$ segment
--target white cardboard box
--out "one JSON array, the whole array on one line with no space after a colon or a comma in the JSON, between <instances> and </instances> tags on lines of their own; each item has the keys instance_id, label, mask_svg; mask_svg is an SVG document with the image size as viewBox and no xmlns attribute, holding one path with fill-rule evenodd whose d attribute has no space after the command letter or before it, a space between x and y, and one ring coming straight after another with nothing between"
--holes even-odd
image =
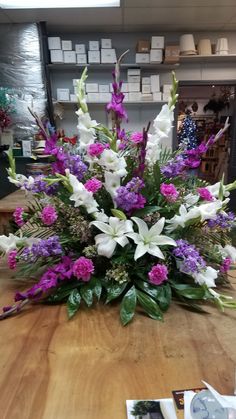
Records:
<instances>
[{"instance_id":1,"label":"white cardboard box","mask_svg":"<svg viewBox=\"0 0 236 419\"><path fill-rule=\"evenodd\" d=\"M151 49L150 54L150 62L153 63L162 63L163 59L163 50L159 49Z\"/></svg>"},{"instance_id":2,"label":"white cardboard box","mask_svg":"<svg viewBox=\"0 0 236 419\"><path fill-rule=\"evenodd\" d=\"M109 93L109 84L99 84L98 89L99 87L99 93Z\"/></svg>"},{"instance_id":3,"label":"white cardboard box","mask_svg":"<svg viewBox=\"0 0 236 419\"><path fill-rule=\"evenodd\" d=\"M61 41L60 37L48 37L48 48L51 50L57 50L61 49Z\"/></svg>"},{"instance_id":4,"label":"white cardboard box","mask_svg":"<svg viewBox=\"0 0 236 419\"><path fill-rule=\"evenodd\" d=\"M101 49L101 63L115 63L117 60L116 53L115 49Z\"/></svg>"},{"instance_id":5,"label":"white cardboard box","mask_svg":"<svg viewBox=\"0 0 236 419\"><path fill-rule=\"evenodd\" d=\"M92 51L99 51L99 41L89 41L89 50Z\"/></svg>"},{"instance_id":6,"label":"white cardboard box","mask_svg":"<svg viewBox=\"0 0 236 419\"><path fill-rule=\"evenodd\" d=\"M142 77L142 85L150 85L151 82L150 77Z\"/></svg>"},{"instance_id":7,"label":"white cardboard box","mask_svg":"<svg viewBox=\"0 0 236 419\"><path fill-rule=\"evenodd\" d=\"M77 63L80 64L87 64L87 55L85 54L76 54L77 59Z\"/></svg>"},{"instance_id":8,"label":"white cardboard box","mask_svg":"<svg viewBox=\"0 0 236 419\"><path fill-rule=\"evenodd\" d=\"M124 82L125 83L122 83L121 91L124 93L130 92L129 91L129 87L128 83Z\"/></svg>"},{"instance_id":9,"label":"white cardboard box","mask_svg":"<svg viewBox=\"0 0 236 419\"><path fill-rule=\"evenodd\" d=\"M168 102L170 97L170 94L168 93L163 93L162 96L162 100Z\"/></svg>"},{"instance_id":10,"label":"white cardboard box","mask_svg":"<svg viewBox=\"0 0 236 419\"><path fill-rule=\"evenodd\" d=\"M162 93L160 92L154 92L153 95L153 101L158 101L156 102L162 101Z\"/></svg>"},{"instance_id":11,"label":"white cardboard box","mask_svg":"<svg viewBox=\"0 0 236 419\"><path fill-rule=\"evenodd\" d=\"M146 84L142 85L142 93L145 94L151 94L151 85L150 84L148 85L144 85Z\"/></svg>"},{"instance_id":12,"label":"white cardboard box","mask_svg":"<svg viewBox=\"0 0 236 419\"><path fill-rule=\"evenodd\" d=\"M169 95L172 87L172 85L171 84L164 84L162 87L163 94L164 93L168 93Z\"/></svg>"},{"instance_id":13,"label":"white cardboard box","mask_svg":"<svg viewBox=\"0 0 236 419\"><path fill-rule=\"evenodd\" d=\"M62 50L50 50L50 58L52 63L64 63L63 52Z\"/></svg>"},{"instance_id":14,"label":"white cardboard box","mask_svg":"<svg viewBox=\"0 0 236 419\"><path fill-rule=\"evenodd\" d=\"M60 101L69 101L70 99L70 93L69 89L58 88L57 91L57 100Z\"/></svg>"},{"instance_id":15,"label":"white cardboard box","mask_svg":"<svg viewBox=\"0 0 236 419\"><path fill-rule=\"evenodd\" d=\"M113 92L113 87L112 83L109 83L109 88L110 92Z\"/></svg>"},{"instance_id":16,"label":"white cardboard box","mask_svg":"<svg viewBox=\"0 0 236 419\"><path fill-rule=\"evenodd\" d=\"M88 51L88 62L91 63L100 63L100 51L90 50L92 51Z\"/></svg>"},{"instance_id":17,"label":"white cardboard box","mask_svg":"<svg viewBox=\"0 0 236 419\"><path fill-rule=\"evenodd\" d=\"M76 63L76 55L75 51L64 51L64 62L67 63Z\"/></svg>"},{"instance_id":18,"label":"white cardboard box","mask_svg":"<svg viewBox=\"0 0 236 419\"><path fill-rule=\"evenodd\" d=\"M22 153L24 157L30 157L32 154L32 150L31 141L29 140L22 140Z\"/></svg>"},{"instance_id":19,"label":"white cardboard box","mask_svg":"<svg viewBox=\"0 0 236 419\"><path fill-rule=\"evenodd\" d=\"M76 44L75 47L75 52L79 54L84 54L86 53L85 44Z\"/></svg>"},{"instance_id":20,"label":"white cardboard box","mask_svg":"<svg viewBox=\"0 0 236 419\"><path fill-rule=\"evenodd\" d=\"M62 50L71 51L72 49L72 41L70 40L62 40Z\"/></svg>"},{"instance_id":21,"label":"white cardboard box","mask_svg":"<svg viewBox=\"0 0 236 419\"><path fill-rule=\"evenodd\" d=\"M99 95L99 101L102 102L106 103L110 101L111 99L111 93L104 92L100 92Z\"/></svg>"},{"instance_id":22,"label":"white cardboard box","mask_svg":"<svg viewBox=\"0 0 236 419\"><path fill-rule=\"evenodd\" d=\"M76 94L70 94L70 101L73 102L77 102L77 98Z\"/></svg>"},{"instance_id":23,"label":"white cardboard box","mask_svg":"<svg viewBox=\"0 0 236 419\"><path fill-rule=\"evenodd\" d=\"M111 49L112 47L112 40L110 39L101 39L101 48L104 49Z\"/></svg>"},{"instance_id":24,"label":"white cardboard box","mask_svg":"<svg viewBox=\"0 0 236 419\"><path fill-rule=\"evenodd\" d=\"M151 93L147 94L143 93L145 94L142 94L141 99L143 101L153 101L153 94Z\"/></svg>"},{"instance_id":25,"label":"white cardboard box","mask_svg":"<svg viewBox=\"0 0 236 419\"><path fill-rule=\"evenodd\" d=\"M128 69L127 71L127 75L130 76L138 76L136 75L140 76L141 74L141 69L139 68L135 69Z\"/></svg>"},{"instance_id":26,"label":"white cardboard box","mask_svg":"<svg viewBox=\"0 0 236 419\"><path fill-rule=\"evenodd\" d=\"M140 83L128 83L128 86L129 92L140 92Z\"/></svg>"},{"instance_id":27,"label":"white cardboard box","mask_svg":"<svg viewBox=\"0 0 236 419\"><path fill-rule=\"evenodd\" d=\"M135 75L128 75L128 82L131 83L140 83L141 79L142 78L138 75L134 76Z\"/></svg>"},{"instance_id":28,"label":"white cardboard box","mask_svg":"<svg viewBox=\"0 0 236 419\"><path fill-rule=\"evenodd\" d=\"M151 82L151 91L152 93L156 92L160 92L160 76L158 75L152 75L150 76Z\"/></svg>"},{"instance_id":29,"label":"white cardboard box","mask_svg":"<svg viewBox=\"0 0 236 419\"><path fill-rule=\"evenodd\" d=\"M98 83L86 83L86 92L89 93L98 93L99 91L98 87Z\"/></svg>"},{"instance_id":30,"label":"white cardboard box","mask_svg":"<svg viewBox=\"0 0 236 419\"><path fill-rule=\"evenodd\" d=\"M150 63L150 54L148 53L136 53L136 63Z\"/></svg>"},{"instance_id":31,"label":"white cardboard box","mask_svg":"<svg viewBox=\"0 0 236 419\"><path fill-rule=\"evenodd\" d=\"M151 49L164 49L164 36L152 36L151 41Z\"/></svg>"},{"instance_id":32,"label":"white cardboard box","mask_svg":"<svg viewBox=\"0 0 236 419\"><path fill-rule=\"evenodd\" d=\"M141 92L129 92L129 100L130 102L134 102L138 101L137 102L141 101Z\"/></svg>"},{"instance_id":33,"label":"white cardboard box","mask_svg":"<svg viewBox=\"0 0 236 419\"><path fill-rule=\"evenodd\" d=\"M88 96L88 102L99 102L100 100L100 94L98 93L88 93L87 98Z\"/></svg>"}]
</instances>

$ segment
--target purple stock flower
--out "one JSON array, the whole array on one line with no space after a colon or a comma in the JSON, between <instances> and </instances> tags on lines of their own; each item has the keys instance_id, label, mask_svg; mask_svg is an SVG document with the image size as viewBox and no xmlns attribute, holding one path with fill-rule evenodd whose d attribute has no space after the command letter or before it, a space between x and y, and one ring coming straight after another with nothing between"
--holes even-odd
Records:
<instances>
[{"instance_id":1,"label":"purple stock flower","mask_svg":"<svg viewBox=\"0 0 236 419\"><path fill-rule=\"evenodd\" d=\"M38 242L33 244L30 248L25 248L22 253L19 259L23 259L25 261L29 261L33 262L38 259L36 258L43 257L48 257L52 256L61 255L63 251L63 250L59 241L59 237L57 236L53 236L47 239L42 239Z\"/></svg>"},{"instance_id":2,"label":"purple stock flower","mask_svg":"<svg viewBox=\"0 0 236 419\"><path fill-rule=\"evenodd\" d=\"M28 186L26 182L25 185L25 189L30 191L34 193L45 193L48 195L52 195L55 193L58 186L58 184L54 184L49 186L45 180L44 181L45 177L44 175L40 175L35 177L34 182L32 185Z\"/></svg>"},{"instance_id":3,"label":"purple stock flower","mask_svg":"<svg viewBox=\"0 0 236 419\"><path fill-rule=\"evenodd\" d=\"M215 217L208 220L207 223L208 227L211 228L216 228L218 227L222 229L228 229L232 228L235 221L235 216L233 212L229 212L228 214L224 212L219 212Z\"/></svg>"},{"instance_id":4,"label":"purple stock flower","mask_svg":"<svg viewBox=\"0 0 236 419\"><path fill-rule=\"evenodd\" d=\"M161 167L161 173L167 178L172 178L178 176L182 174L186 168L185 160L184 159L182 155L178 155L175 159L170 160L167 164Z\"/></svg>"},{"instance_id":5,"label":"purple stock flower","mask_svg":"<svg viewBox=\"0 0 236 419\"><path fill-rule=\"evenodd\" d=\"M177 247L172 251L173 255L179 259L181 259L180 266L180 271L187 274L191 274L200 272L201 270L205 268L206 264L204 260L200 255L198 251L195 246L190 244L185 240L180 239L176 241L177 245Z\"/></svg>"},{"instance_id":6,"label":"purple stock flower","mask_svg":"<svg viewBox=\"0 0 236 419\"><path fill-rule=\"evenodd\" d=\"M132 212L133 210L143 208L146 202L146 198L144 198L144 196L139 193L142 188L144 187L144 183L142 179L135 177L136 178L132 178L130 182L128 182L126 186L122 186L117 189L116 194L115 200L118 206L128 213Z\"/></svg>"}]
</instances>

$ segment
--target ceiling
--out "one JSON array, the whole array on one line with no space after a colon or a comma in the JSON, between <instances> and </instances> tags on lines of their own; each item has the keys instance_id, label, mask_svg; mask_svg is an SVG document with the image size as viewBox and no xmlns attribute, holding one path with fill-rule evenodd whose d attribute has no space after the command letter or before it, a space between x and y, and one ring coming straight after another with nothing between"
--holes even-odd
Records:
<instances>
[{"instance_id":1,"label":"ceiling","mask_svg":"<svg viewBox=\"0 0 236 419\"><path fill-rule=\"evenodd\" d=\"M77 9L22 9L18 10L8 9L0 9L0 23L20 23L46 21L49 32L64 31L70 32L99 31L105 32L125 31L166 31L231 31L236 30L236 0L131 0L121 0L121 8L103 8L95 9L91 8Z\"/></svg>"}]
</instances>

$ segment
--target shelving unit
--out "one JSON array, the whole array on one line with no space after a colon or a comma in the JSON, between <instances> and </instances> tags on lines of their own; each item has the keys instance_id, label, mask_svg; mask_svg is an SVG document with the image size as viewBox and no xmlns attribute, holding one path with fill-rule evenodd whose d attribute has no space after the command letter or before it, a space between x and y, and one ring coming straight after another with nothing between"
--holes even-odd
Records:
<instances>
[{"instance_id":1,"label":"shelving unit","mask_svg":"<svg viewBox=\"0 0 236 419\"><path fill-rule=\"evenodd\" d=\"M213 54L211 55L202 56L198 55L184 56L180 56L180 60L179 65L184 64L201 64L214 63L218 64L222 63L230 63L235 62L236 64L236 54L220 55Z\"/></svg>"},{"instance_id":2,"label":"shelving unit","mask_svg":"<svg viewBox=\"0 0 236 419\"><path fill-rule=\"evenodd\" d=\"M168 102L166 101L126 101L128 102L124 102L124 106L134 105L138 105L153 104L153 105L160 104L164 104ZM103 106L107 104L107 102L87 102L88 106L89 105ZM77 103L78 102L66 101L59 101L58 103L62 104L61 105L65 104L66 105L76 105Z\"/></svg>"},{"instance_id":3,"label":"shelving unit","mask_svg":"<svg viewBox=\"0 0 236 419\"><path fill-rule=\"evenodd\" d=\"M114 68L115 64L70 64L50 63L52 64L48 64L49 71L50 70L57 70L61 71L66 70L71 70L82 69L86 67L89 69L98 70L111 70ZM120 65L120 68L125 70L129 68L139 68L152 71L165 71L177 69L179 66L179 64L156 64L154 63L146 64L128 63L124 63Z\"/></svg>"}]
</instances>

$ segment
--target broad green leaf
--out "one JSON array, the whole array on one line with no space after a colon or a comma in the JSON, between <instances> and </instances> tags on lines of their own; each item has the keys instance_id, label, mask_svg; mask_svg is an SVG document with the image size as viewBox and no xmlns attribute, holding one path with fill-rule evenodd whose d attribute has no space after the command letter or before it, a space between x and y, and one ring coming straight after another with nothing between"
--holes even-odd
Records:
<instances>
[{"instance_id":1,"label":"broad green leaf","mask_svg":"<svg viewBox=\"0 0 236 419\"><path fill-rule=\"evenodd\" d=\"M80 290L81 296L89 308L93 303L93 291L90 286L89 284L82 286Z\"/></svg>"},{"instance_id":2,"label":"broad green leaf","mask_svg":"<svg viewBox=\"0 0 236 419\"><path fill-rule=\"evenodd\" d=\"M147 206L144 208L136 211L134 215L139 217L151 214L160 210L161 209L163 209L159 206Z\"/></svg>"},{"instance_id":3,"label":"broad green leaf","mask_svg":"<svg viewBox=\"0 0 236 419\"><path fill-rule=\"evenodd\" d=\"M55 304L64 301L70 294L72 292L70 291L79 287L79 285L78 281L75 281L75 282L62 286L56 289L54 294L51 295L44 300L47 303Z\"/></svg>"},{"instance_id":4,"label":"broad green leaf","mask_svg":"<svg viewBox=\"0 0 236 419\"><path fill-rule=\"evenodd\" d=\"M94 286L93 291L93 293L97 298L99 302L101 296L102 290L102 286L99 280L98 280Z\"/></svg>"},{"instance_id":5,"label":"broad green leaf","mask_svg":"<svg viewBox=\"0 0 236 419\"><path fill-rule=\"evenodd\" d=\"M172 288L174 288L177 294L189 299L203 299L205 295L205 289L202 287L192 287L185 284L174 284L172 281Z\"/></svg>"},{"instance_id":6,"label":"broad green leaf","mask_svg":"<svg viewBox=\"0 0 236 419\"><path fill-rule=\"evenodd\" d=\"M125 289L127 285L127 283L121 283L123 284L115 283L117 284L113 284L106 286L107 294L106 304L113 300L117 298L122 294Z\"/></svg>"},{"instance_id":7,"label":"broad green leaf","mask_svg":"<svg viewBox=\"0 0 236 419\"><path fill-rule=\"evenodd\" d=\"M125 325L129 323L132 319L134 315L136 306L136 290L134 286L132 286L124 296L122 300L120 312L120 316L122 324Z\"/></svg>"},{"instance_id":8,"label":"broad green leaf","mask_svg":"<svg viewBox=\"0 0 236 419\"><path fill-rule=\"evenodd\" d=\"M122 220L127 220L127 218L123 211L115 209L111 209L112 214L116 217Z\"/></svg>"},{"instance_id":9,"label":"broad green leaf","mask_svg":"<svg viewBox=\"0 0 236 419\"><path fill-rule=\"evenodd\" d=\"M161 310L166 311L170 305L172 293L171 292L171 288L169 284L162 285L156 286L152 285L145 281L140 280L136 280L135 282L138 288L145 292L149 295L156 301L157 301L161 309Z\"/></svg>"},{"instance_id":10,"label":"broad green leaf","mask_svg":"<svg viewBox=\"0 0 236 419\"><path fill-rule=\"evenodd\" d=\"M148 315L150 317L157 320L162 320L163 318L162 312L161 311L158 305L155 301L154 299L153 299L149 296L141 291L137 290L137 298L139 303L143 308L144 310Z\"/></svg>"},{"instance_id":11,"label":"broad green leaf","mask_svg":"<svg viewBox=\"0 0 236 419\"><path fill-rule=\"evenodd\" d=\"M77 289L74 289L70 294L68 299L67 302L67 310L69 319L70 319L75 315L79 308L81 300L81 297Z\"/></svg>"}]
</instances>

